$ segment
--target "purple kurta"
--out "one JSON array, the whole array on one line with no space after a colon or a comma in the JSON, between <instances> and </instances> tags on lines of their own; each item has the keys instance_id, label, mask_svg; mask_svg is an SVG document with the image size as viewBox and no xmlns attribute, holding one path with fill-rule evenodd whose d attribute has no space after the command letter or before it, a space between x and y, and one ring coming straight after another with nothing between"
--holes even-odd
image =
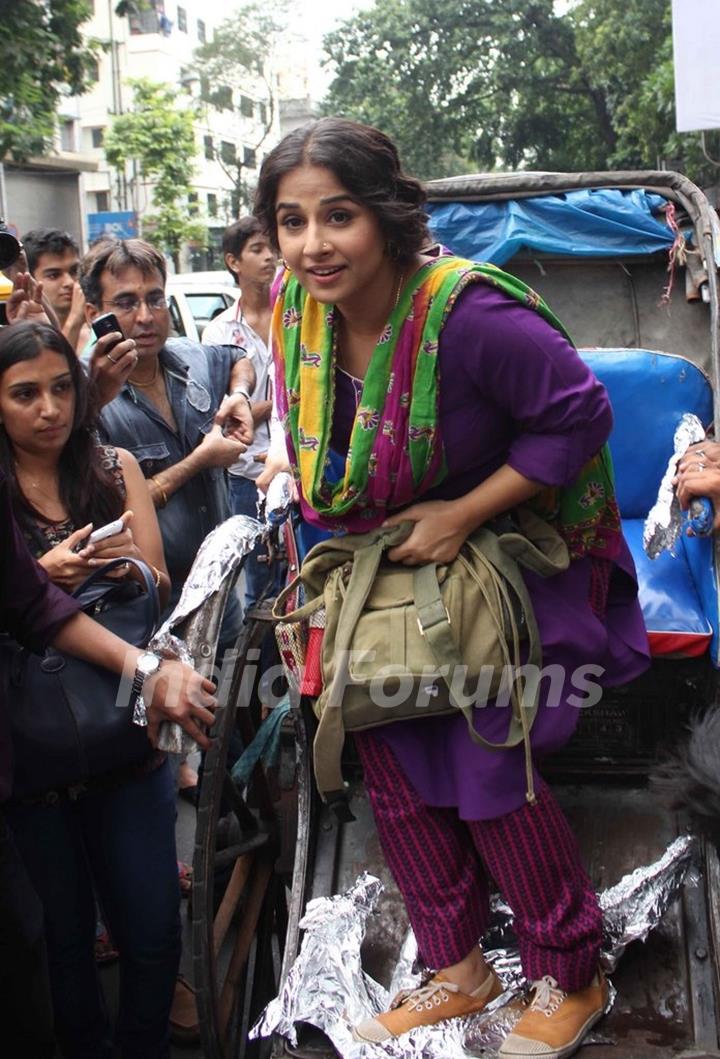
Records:
<instances>
[{"instance_id":1,"label":"purple kurta","mask_svg":"<svg viewBox=\"0 0 720 1059\"><path fill-rule=\"evenodd\" d=\"M468 286L458 300L439 338L440 426L449 474L440 486L417 499L453 499L466 494L506 462L529 479L549 485L568 485L608 438L613 420L606 391L567 341L541 317L493 287L480 283ZM548 580L523 572L534 607L543 649L543 667L562 666L566 676L557 688L544 679L540 691L540 706L531 735L534 760L561 747L574 732L580 708L570 700L588 698L578 666L602 666L602 677L585 673L585 679L610 686L632 680L648 666L648 643L637 594L633 561L624 540L610 579L606 620L600 621L589 606L591 559L575 560L567 571ZM383 738L390 746L408 777L425 802L437 806L456 806L462 819L491 819L519 808L525 801L524 748L492 752L477 745L468 737L465 718L459 715L389 725L364 735ZM332 448L345 453L356 404L356 386L350 377L338 370ZM510 710L491 704L475 711L477 731L496 743L506 739Z\"/></svg>"}]
</instances>

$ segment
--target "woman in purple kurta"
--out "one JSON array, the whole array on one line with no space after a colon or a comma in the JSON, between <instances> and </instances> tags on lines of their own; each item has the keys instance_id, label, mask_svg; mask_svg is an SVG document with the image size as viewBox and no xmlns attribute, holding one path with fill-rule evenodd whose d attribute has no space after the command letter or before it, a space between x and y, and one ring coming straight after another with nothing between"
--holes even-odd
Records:
<instances>
[{"instance_id":1,"label":"woman in purple kurta","mask_svg":"<svg viewBox=\"0 0 720 1059\"><path fill-rule=\"evenodd\" d=\"M513 283L484 281L461 261L448 267L459 277L452 290L422 276L447 274L422 253L424 229L421 186L401 172L395 148L380 131L329 117L292 132L266 157L261 172L255 209L286 261L273 318L278 406L285 416L288 453L299 478L301 504L311 523L337 530L344 520L413 521L413 532L388 558L409 564L452 561L471 529L552 487L571 487L607 440L613 422L607 395L532 291L509 297ZM547 787L536 773L536 799L527 791L523 748L490 752L471 742L463 716L414 720L356 734L355 739L382 847L407 907L422 960L437 971L421 988L399 998L390 1010L353 1027L357 1040L381 1043L416 1027L481 1010L503 990L476 943L487 925L490 876L513 909L524 972L537 988L527 1011L501 1048L501 1055L566 1059L604 1010L608 990L598 966L601 914L568 824ZM559 688L544 682L531 742L535 762L572 735L590 681L619 684L641 673L648 659L631 557L614 524L611 551L590 544L565 572L547 580L525 572L543 646L543 666L565 672ZM446 471L434 487L407 494L407 464L418 438L440 436ZM475 709L476 730L495 743L506 739L509 707ZM412 426L414 410L428 392L434 394L426 427ZM366 465L356 456L370 428L377 440ZM379 388L377 382L392 341L392 372ZM612 485L600 489L605 510L612 510ZM396 383L410 375L412 394ZM434 357L430 381L424 356ZM278 465L269 458L265 481ZM332 473L345 463L340 484Z\"/></svg>"},{"instance_id":2,"label":"woman in purple kurta","mask_svg":"<svg viewBox=\"0 0 720 1059\"><path fill-rule=\"evenodd\" d=\"M613 422L606 390L563 337L540 317L493 287L475 284L462 293L440 336L440 425L449 473L441 485L422 498L449 500L469 491L505 462L530 479L548 485L566 485L607 439ZM647 637L638 601L633 562L624 539L610 579L606 617L600 619L589 606L591 558L575 560L566 572L547 580L524 570L543 646L543 667L562 665L567 676L562 690L541 685L540 708L531 734L535 761L564 745L575 729L580 708L567 700L572 697L586 698L569 680L578 668L591 664L602 670L601 676L586 678L607 687L628 682L648 667ZM439 717L382 727L376 734L387 742L422 799L432 806L458 806L460 817L467 820L495 818L520 807L525 801L523 746L497 753L471 742L463 716L453 718ZM333 448L345 453L359 388L345 372L337 371ZM476 729L491 741L503 741L507 731L507 714L490 706L476 712Z\"/></svg>"}]
</instances>

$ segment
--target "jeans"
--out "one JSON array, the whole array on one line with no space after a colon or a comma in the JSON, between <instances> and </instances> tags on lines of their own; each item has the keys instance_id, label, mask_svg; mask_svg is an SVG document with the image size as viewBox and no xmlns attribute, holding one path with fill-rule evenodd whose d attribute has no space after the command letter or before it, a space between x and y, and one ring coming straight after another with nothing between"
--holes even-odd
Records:
<instances>
[{"instance_id":1,"label":"jeans","mask_svg":"<svg viewBox=\"0 0 720 1059\"><path fill-rule=\"evenodd\" d=\"M123 1059L169 1059L169 1015L181 951L179 886L175 845L175 792L166 762L149 774L131 778L113 789L91 791L72 801L64 796L52 805L17 805L7 808L8 820L29 875L43 905L57 1037L65 1059L110 1059L114 1054L110 1026L94 959L95 891L114 942L120 952L120 997L116 1039Z\"/></svg>"},{"instance_id":2,"label":"jeans","mask_svg":"<svg viewBox=\"0 0 720 1059\"><path fill-rule=\"evenodd\" d=\"M254 605L269 587L272 595L281 588L281 572L265 562L260 562L258 557L267 555L266 545L259 543L247 558L243 567L245 575L245 587L244 612ZM228 475L232 515L246 515L257 519L257 488L253 480L237 475Z\"/></svg>"},{"instance_id":3,"label":"jeans","mask_svg":"<svg viewBox=\"0 0 720 1059\"><path fill-rule=\"evenodd\" d=\"M3 1054L14 1059L50 1059L55 1053L52 1004L48 976L47 957L44 938L42 907L29 879L4 816L0 812L0 1038L3 1042Z\"/></svg>"}]
</instances>

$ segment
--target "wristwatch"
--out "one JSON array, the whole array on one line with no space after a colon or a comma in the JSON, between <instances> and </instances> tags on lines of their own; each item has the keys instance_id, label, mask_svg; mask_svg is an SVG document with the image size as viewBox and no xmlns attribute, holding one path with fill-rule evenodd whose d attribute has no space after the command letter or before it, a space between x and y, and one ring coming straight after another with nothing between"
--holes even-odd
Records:
<instances>
[{"instance_id":1,"label":"wristwatch","mask_svg":"<svg viewBox=\"0 0 720 1059\"><path fill-rule=\"evenodd\" d=\"M134 700L133 723L142 727L147 726L147 710L142 694L142 689L147 678L155 674L159 670L162 659L157 655L151 652L145 652L138 657L131 689L131 701Z\"/></svg>"}]
</instances>

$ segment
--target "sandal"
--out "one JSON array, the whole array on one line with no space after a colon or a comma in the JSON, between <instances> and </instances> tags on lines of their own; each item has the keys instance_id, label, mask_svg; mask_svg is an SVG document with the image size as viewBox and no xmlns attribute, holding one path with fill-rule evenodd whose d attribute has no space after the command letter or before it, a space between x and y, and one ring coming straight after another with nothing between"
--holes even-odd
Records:
<instances>
[{"instance_id":1,"label":"sandal","mask_svg":"<svg viewBox=\"0 0 720 1059\"><path fill-rule=\"evenodd\" d=\"M177 976L173 1001L171 1006L169 1022L171 1043L178 1045L195 1045L200 1043L199 1021L194 988L186 978L181 974Z\"/></svg>"},{"instance_id":2,"label":"sandal","mask_svg":"<svg viewBox=\"0 0 720 1059\"><path fill-rule=\"evenodd\" d=\"M94 943L94 952L95 962L99 965L107 964L116 961L119 957L119 953L111 939L108 931L105 928L101 933L97 934Z\"/></svg>"}]
</instances>

